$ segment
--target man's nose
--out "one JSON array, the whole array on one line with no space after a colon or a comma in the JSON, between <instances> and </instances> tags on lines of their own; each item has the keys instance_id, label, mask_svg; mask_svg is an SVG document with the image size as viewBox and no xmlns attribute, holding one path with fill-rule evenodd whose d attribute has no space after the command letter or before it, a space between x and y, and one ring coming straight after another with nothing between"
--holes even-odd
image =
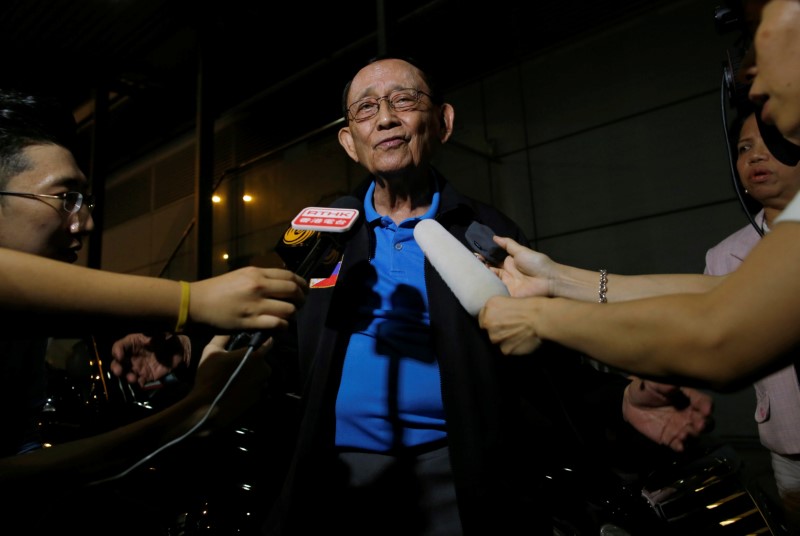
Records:
<instances>
[{"instance_id":1,"label":"man's nose","mask_svg":"<svg viewBox=\"0 0 800 536\"><path fill-rule=\"evenodd\" d=\"M379 110L378 113L379 122L383 122L387 120L392 121L395 115L395 111L388 97L384 96L379 98L378 101Z\"/></svg>"},{"instance_id":2,"label":"man's nose","mask_svg":"<svg viewBox=\"0 0 800 536\"><path fill-rule=\"evenodd\" d=\"M73 220L70 226L70 230L75 233L90 233L94 228L94 221L90 209L83 205L80 210L72 215Z\"/></svg>"}]
</instances>

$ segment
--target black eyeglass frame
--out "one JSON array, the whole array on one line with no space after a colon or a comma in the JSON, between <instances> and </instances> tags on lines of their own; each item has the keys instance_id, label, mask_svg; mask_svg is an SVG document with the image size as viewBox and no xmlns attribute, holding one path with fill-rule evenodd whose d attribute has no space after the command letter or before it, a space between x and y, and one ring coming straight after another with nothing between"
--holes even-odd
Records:
<instances>
[{"instance_id":1,"label":"black eyeglass frame","mask_svg":"<svg viewBox=\"0 0 800 536\"><path fill-rule=\"evenodd\" d=\"M71 191L58 194L40 194L21 192L0 191L0 195L4 195L31 198L41 198L58 199L62 201L62 207L64 211L70 214L78 213L85 205L90 212L94 209L94 196L91 194L84 194L80 192ZM72 210L68 208L68 202L70 197L74 198L73 206Z\"/></svg>"},{"instance_id":2,"label":"black eyeglass frame","mask_svg":"<svg viewBox=\"0 0 800 536\"><path fill-rule=\"evenodd\" d=\"M391 110L397 112L402 112L415 110L420 101L422 96L426 96L433 101L432 96L424 91L414 88L402 88L391 91L388 95L378 97L365 97L354 102L347 107L348 118L355 122L362 122L373 118L380 112L380 102L385 99ZM375 111L371 115L363 117L357 117L353 112L353 108L368 102L374 103ZM397 105L392 101L392 98L400 95L409 95L413 97L413 102L406 107L402 107L398 109Z\"/></svg>"}]
</instances>

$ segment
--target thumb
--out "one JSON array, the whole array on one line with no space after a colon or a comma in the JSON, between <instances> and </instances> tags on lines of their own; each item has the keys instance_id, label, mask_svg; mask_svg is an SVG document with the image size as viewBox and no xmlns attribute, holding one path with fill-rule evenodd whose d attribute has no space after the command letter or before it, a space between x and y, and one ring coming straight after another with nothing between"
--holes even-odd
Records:
<instances>
[{"instance_id":1,"label":"thumb","mask_svg":"<svg viewBox=\"0 0 800 536\"><path fill-rule=\"evenodd\" d=\"M515 252L519 252L522 247L520 244L513 239L509 237L502 237L495 235L494 237L494 241L511 255L513 256Z\"/></svg>"},{"instance_id":2,"label":"thumb","mask_svg":"<svg viewBox=\"0 0 800 536\"><path fill-rule=\"evenodd\" d=\"M267 337L264 341L259 347L254 350L254 353L259 357L265 357L270 350L274 347L274 337Z\"/></svg>"}]
</instances>

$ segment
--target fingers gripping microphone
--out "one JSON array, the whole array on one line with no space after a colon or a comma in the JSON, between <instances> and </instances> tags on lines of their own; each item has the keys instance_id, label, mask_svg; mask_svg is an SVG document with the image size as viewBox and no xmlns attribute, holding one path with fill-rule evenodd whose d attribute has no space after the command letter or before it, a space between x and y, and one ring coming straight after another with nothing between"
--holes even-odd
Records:
<instances>
[{"instance_id":1,"label":"fingers gripping microphone","mask_svg":"<svg viewBox=\"0 0 800 536\"><path fill-rule=\"evenodd\" d=\"M458 240L436 221L432 219L424 219L415 225L414 236L423 252L464 308L473 316L477 316L488 299L493 296L509 296L508 290L501 280Z\"/></svg>"},{"instance_id":2,"label":"fingers gripping microphone","mask_svg":"<svg viewBox=\"0 0 800 536\"><path fill-rule=\"evenodd\" d=\"M305 279L330 276L332 271L342 252L350 231L358 219L361 202L354 196L346 196L338 199L328 207L309 207L301 209L274 249L284 262L287 268ZM232 350L246 345L255 348L259 346L272 334L268 332L243 332L230 339L227 349Z\"/></svg>"}]
</instances>

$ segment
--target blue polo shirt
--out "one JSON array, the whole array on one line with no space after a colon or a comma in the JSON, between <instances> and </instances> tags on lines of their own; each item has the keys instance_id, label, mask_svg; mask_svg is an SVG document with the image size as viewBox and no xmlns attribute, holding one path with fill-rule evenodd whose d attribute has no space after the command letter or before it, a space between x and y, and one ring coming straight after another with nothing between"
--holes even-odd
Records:
<instances>
[{"instance_id":1,"label":"blue polo shirt","mask_svg":"<svg viewBox=\"0 0 800 536\"><path fill-rule=\"evenodd\" d=\"M398 225L375 211L372 201L374 182L365 196L365 218L376 235L376 252L371 262L376 277L363 281L365 287L359 294L357 329L352 335L346 353L342 377L336 404L336 446L382 452L404 447L416 446L444 439L446 434L438 364L432 348L426 287L424 277L424 255L414 239L413 228L422 219L434 217L438 209L439 193L434 193L430 210L420 217L409 218Z\"/></svg>"}]
</instances>

